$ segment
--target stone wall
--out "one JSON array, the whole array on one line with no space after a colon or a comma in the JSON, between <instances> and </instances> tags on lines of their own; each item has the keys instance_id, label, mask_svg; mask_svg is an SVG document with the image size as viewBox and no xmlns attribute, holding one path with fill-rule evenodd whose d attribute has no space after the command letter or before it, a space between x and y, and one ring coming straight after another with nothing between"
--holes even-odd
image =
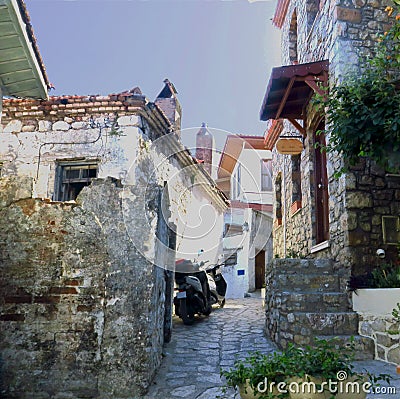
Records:
<instances>
[{"instance_id":1,"label":"stone wall","mask_svg":"<svg viewBox=\"0 0 400 399\"><path fill-rule=\"evenodd\" d=\"M0 137L0 159L3 163L0 197L0 225L5 227L0 233L0 266L2 270L1 291L6 293L5 299L0 301L0 322L5 336L1 349L2 379L1 392L8 398L132 398L144 392L160 362L163 340L170 335L172 298L171 279L165 281L165 269L173 270L176 252L178 257L193 258L201 248L212 264L222 251L223 214L226 207L225 199L208 176L181 144L176 134L170 134L171 124L158 107L147 101L137 89L130 92L107 96L76 96L52 97L49 101L5 100ZM56 176L60 162L93 162L98 166L97 179L83 189L74 202L55 202Z\"/></svg>"},{"instance_id":2,"label":"stone wall","mask_svg":"<svg viewBox=\"0 0 400 399\"><path fill-rule=\"evenodd\" d=\"M145 180L138 171L143 170L162 187L168 182L166 187L170 201L168 222L176 225L178 257L193 258L203 248L212 263L221 252L217 253L222 240L223 214L226 207L225 200L214 184L179 141L179 135L171 133L172 125L156 104L148 102L143 95L135 91L105 96L72 96L52 97L47 101L25 100L5 100L2 120L3 124L0 128L0 159L3 163L2 176L22 175L31 177L35 180L34 191L36 197L56 199L56 177L60 164L71 162L92 162L98 165L97 178L113 177L120 180L126 185ZM208 212L208 218L201 217L201 226L196 229L190 225L198 220L200 212ZM142 185L143 193L146 196L146 185ZM209 252L210 243L216 243Z\"/></svg>"},{"instance_id":3,"label":"stone wall","mask_svg":"<svg viewBox=\"0 0 400 399\"><path fill-rule=\"evenodd\" d=\"M360 335L371 339L374 343L374 350L375 358L389 363L400 364L400 322L393 317L393 310L398 308L400 296L400 288L383 288L379 289L371 288L369 289L358 289L352 293L353 305L353 309L358 313L359 317L358 331Z\"/></svg>"},{"instance_id":4,"label":"stone wall","mask_svg":"<svg viewBox=\"0 0 400 399\"><path fill-rule=\"evenodd\" d=\"M154 229L157 225L157 208L143 216L139 198L129 213L123 214L122 207L123 192L132 188L123 188L119 182L112 179L98 180L83 190L76 203L57 203L32 197L32 180L28 178L1 178L0 209L1 297L0 301L1 345L1 396L8 399L65 398L132 398L144 392L160 362L163 340L164 302L164 270L154 266L141 255L128 236L126 224L134 223L145 241L151 244L155 239L155 232L143 226L143 217L152 218ZM153 195L158 195L154 186Z\"/></svg>"},{"instance_id":5,"label":"stone wall","mask_svg":"<svg viewBox=\"0 0 400 399\"><path fill-rule=\"evenodd\" d=\"M381 317L383 316L363 315L359 315L359 334L372 339L375 344L375 359L380 360L397 365L400 364L400 326L398 322L395 322L391 316Z\"/></svg>"},{"instance_id":6,"label":"stone wall","mask_svg":"<svg viewBox=\"0 0 400 399\"><path fill-rule=\"evenodd\" d=\"M354 337L357 350L355 354L358 359L372 359L373 347L373 341L367 337L357 336L358 320L357 314L352 310L348 296L341 288L341 275L333 269L333 261L326 259L274 259L267 264L266 277L266 332L279 347L286 348L290 342L301 346L313 344L315 337L328 340L335 339L338 349L342 350Z\"/></svg>"},{"instance_id":7,"label":"stone wall","mask_svg":"<svg viewBox=\"0 0 400 399\"><path fill-rule=\"evenodd\" d=\"M292 179L292 164L289 156L283 156L274 151L274 180L280 172L283 180L282 189L282 226L275 225L274 236L274 253L281 257L289 255L334 259L346 275L357 274L370 270L377 262L375 254L376 250L383 247L388 253L388 259L395 255L395 247L383 243L382 216L400 216L398 178L385 176L384 171L365 161L349 173L337 179L332 175L342 166L342 161L335 153L328 153L329 207L329 246L319 251L312 250L315 245L315 191L313 157L313 136L318 118L310 105L307 110L305 148L301 155L301 209L293 212L292 203L293 184ZM388 26L388 18L384 10L390 1L380 0L328 1L320 2L320 9L316 12L313 1L299 1L291 0L282 28L282 52L283 64L290 64L293 36L291 32L292 16L297 14L297 51L299 63L328 60L330 84L334 84L346 71L356 66L359 55L369 54L376 40L377 34L383 32ZM289 122L285 122L283 134L298 133Z\"/></svg>"}]
</instances>

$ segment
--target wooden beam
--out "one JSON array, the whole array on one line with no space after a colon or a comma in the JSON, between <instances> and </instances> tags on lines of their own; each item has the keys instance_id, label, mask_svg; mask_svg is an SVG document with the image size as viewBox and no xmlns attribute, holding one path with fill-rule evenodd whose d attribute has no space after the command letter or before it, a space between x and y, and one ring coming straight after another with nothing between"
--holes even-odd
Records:
<instances>
[{"instance_id":1,"label":"wooden beam","mask_svg":"<svg viewBox=\"0 0 400 399\"><path fill-rule=\"evenodd\" d=\"M322 96L323 96L326 94L325 91L320 88L313 78L309 79L309 78L305 80L305 83L312 89L317 93Z\"/></svg>"},{"instance_id":2,"label":"wooden beam","mask_svg":"<svg viewBox=\"0 0 400 399\"><path fill-rule=\"evenodd\" d=\"M285 105L289 95L291 91L291 89L295 81L295 77L292 77L289 82L284 95L282 99L279 107L274 119L279 119L281 113Z\"/></svg>"},{"instance_id":3,"label":"wooden beam","mask_svg":"<svg viewBox=\"0 0 400 399\"><path fill-rule=\"evenodd\" d=\"M306 137L306 133L305 129L301 124L297 122L297 120L292 118L288 118L289 122L304 136L302 137Z\"/></svg>"}]
</instances>

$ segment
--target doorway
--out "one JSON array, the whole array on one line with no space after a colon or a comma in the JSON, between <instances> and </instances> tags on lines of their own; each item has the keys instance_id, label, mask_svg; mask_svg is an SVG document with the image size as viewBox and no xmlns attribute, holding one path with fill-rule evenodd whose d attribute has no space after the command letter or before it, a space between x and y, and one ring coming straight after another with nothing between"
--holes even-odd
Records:
<instances>
[{"instance_id":1,"label":"doorway","mask_svg":"<svg viewBox=\"0 0 400 399\"><path fill-rule=\"evenodd\" d=\"M326 145L324 130L325 130L325 124L322 120L314 132L314 141L315 145L314 156L314 167L315 189L315 243L318 244L328 240L329 238L329 202L328 189L327 166L327 158L325 149Z\"/></svg>"},{"instance_id":2,"label":"doorway","mask_svg":"<svg viewBox=\"0 0 400 399\"><path fill-rule=\"evenodd\" d=\"M260 289L264 287L265 285L265 250L260 250L255 257L255 289Z\"/></svg>"}]
</instances>

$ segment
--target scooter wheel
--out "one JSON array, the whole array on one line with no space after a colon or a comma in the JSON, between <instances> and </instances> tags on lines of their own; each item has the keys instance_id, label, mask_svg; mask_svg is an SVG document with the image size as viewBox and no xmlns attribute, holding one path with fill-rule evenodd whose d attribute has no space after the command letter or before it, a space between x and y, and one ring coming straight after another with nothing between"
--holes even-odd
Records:
<instances>
[{"instance_id":1,"label":"scooter wheel","mask_svg":"<svg viewBox=\"0 0 400 399\"><path fill-rule=\"evenodd\" d=\"M180 300L179 307L180 317L181 317L184 324L187 325L192 325L194 321L194 315L188 313L186 300L187 299L183 298Z\"/></svg>"}]
</instances>

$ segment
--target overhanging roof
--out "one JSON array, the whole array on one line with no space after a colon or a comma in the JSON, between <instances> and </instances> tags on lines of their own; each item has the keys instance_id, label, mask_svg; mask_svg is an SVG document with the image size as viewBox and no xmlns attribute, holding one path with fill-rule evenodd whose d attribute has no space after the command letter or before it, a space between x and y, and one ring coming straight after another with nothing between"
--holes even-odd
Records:
<instances>
[{"instance_id":1,"label":"overhanging roof","mask_svg":"<svg viewBox=\"0 0 400 399\"><path fill-rule=\"evenodd\" d=\"M326 82L329 68L329 61L320 61L318 62L284 66L273 68L262 105L260 113L260 119L265 121L271 119L277 119L281 118L288 119L304 119L304 110L305 106L309 101L314 91L319 89L318 82Z\"/></svg>"},{"instance_id":2,"label":"overhanging roof","mask_svg":"<svg viewBox=\"0 0 400 399\"><path fill-rule=\"evenodd\" d=\"M240 135L228 135L226 139L225 145L223 150L221 156L218 169L218 179L230 176L234 168L241 153L243 148L249 149L260 150L265 150L266 148L264 141L264 137L260 136Z\"/></svg>"},{"instance_id":3,"label":"overhanging roof","mask_svg":"<svg viewBox=\"0 0 400 399\"><path fill-rule=\"evenodd\" d=\"M50 85L45 70L37 45L36 41L27 11L23 0L0 0L0 85L3 95L7 96L27 98L44 99L48 98L47 90Z\"/></svg>"}]
</instances>

